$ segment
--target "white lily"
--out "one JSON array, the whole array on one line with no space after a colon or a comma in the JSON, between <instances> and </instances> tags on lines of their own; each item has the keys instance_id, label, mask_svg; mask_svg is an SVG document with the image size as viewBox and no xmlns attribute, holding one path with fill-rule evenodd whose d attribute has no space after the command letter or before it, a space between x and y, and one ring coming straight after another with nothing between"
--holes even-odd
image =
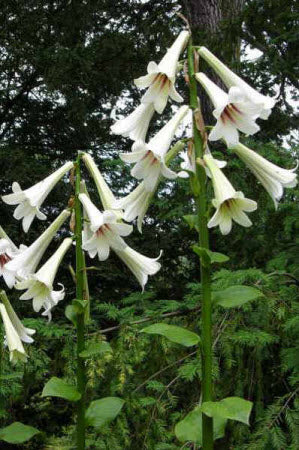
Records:
<instances>
[{"instance_id":1,"label":"white lily","mask_svg":"<svg viewBox=\"0 0 299 450\"><path fill-rule=\"evenodd\" d=\"M116 201L116 199L103 177L91 155L85 153L81 156L86 166L94 180L104 209L107 210L113 210L119 220L122 216L122 211L117 209L113 206Z\"/></svg>"},{"instance_id":2,"label":"white lily","mask_svg":"<svg viewBox=\"0 0 299 450\"><path fill-rule=\"evenodd\" d=\"M57 291L53 290L53 285L56 274L60 264L65 254L72 244L72 238L65 238L62 243L56 251L42 267L34 274L22 281L16 283L16 289L21 290L27 289L25 293L21 295L20 300L26 300L33 299L33 308L35 312L39 312L43 307L45 311L41 314L44 316L48 316L49 320L51 319L51 311L53 307L57 305L59 301L63 300L65 294L63 285L59 284L63 287Z\"/></svg>"},{"instance_id":3,"label":"white lily","mask_svg":"<svg viewBox=\"0 0 299 450\"><path fill-rule=\"evenodd\" d=\"M18 205L14 212L14 218L18 220L23 219L22 224L24 232L28 231L33 220L34 220L35 216L41 220L45 220L47 216L43 213L39 209L46 198L53 188L66 172L68 172L73 166L73 162L67 162L67 163L43 180L31 187L23 191L18 183L14 182L12 186L13 193L2 196L2 200L9 205Z\"/></svg>"},{"instance_id":4,"label":"white lily","mask_svg":"<svg viewBox=\"0 0 299 450\"><path fill-rule=\"evenodd\" d=\"M31 337L34 333L35 335L36 330L28 328L25 327L20 320L14 310L5 292L6 291L0 291L0 298L2 302L5 307L6 311L13 326L22 341L26 343L31 343L35 340Z\"/></svg>"},{"instance_id":5,"label":"white lily","mask_svg":"<svg viewBox=\"0 0 299 450\"><path fill-rule=\"evenodd\" d=\"M245 198L243 193L240 191L236 192L232 185L222 172L214 161L212 155L208 154L203 157L210 171L214 190L215 197L212 201L213 206L217 209L215 213L208 223L209 228L219 225L221 233L224 235L228 234L231 230L233 220L244 227L248 227L252 225L252 223L244 212L251 212L257 209L257 204L255 201Z\"/></svg>"},{"instance_id":6,"label":"white lily","mask_svg":"<svg viewBox=\"0 0 299 450\"><path fill-rule=\"evenodd\" d=\"M162 251L157 258L150 258L143 255L126 245L126 248L122 250L114 250L118 256L127 266L138 280L143 290L148 280L148 276L156 274L160 269L162 265L156 261L161 257Z\"/></svg>"},{"instance_id":7,"label":"white lily","mask_svg":"<svg viewBox=\"0 0 299 450\"><path fill-rule=\"evenodd\" d=\"M86 241L83 241L83 249L88 251L90 257L93 258L98 254L99 261L105 261L108 257L110 252L110 248L120 250L125 248L126 244L120 236L127 236L132 232L133 228L131 225L117 222L117 217L114 212L110 210L106 210L103 212L99 211L86 194L79 194L79 198L90 221L89 226L92 233L92 237Z\"/></svg>"},{"instance_id":8,"label":"white lily","mask_svg":"<svg viewBox=\"0 0 299 450\"><path fill-rule=\"evenodd\" d=\"M115 201L115 208L120 208L124 210L123 219L128 222L133 221L137 216L137 227L139 232L142 233L142 224L144 217L159 183L159 179L158 179L152 191L147 191L143 180L131 193L124 197Z\"/></svg>"},{"instance_id":9,"label":"white lily","mask_svg":"<svg viewBox=\"0 0 299 450\"><path fill-rule=\"evenodd\" d=\"M0 302L0 312L4 326L6 339L5 340L7 345L10 353L10 360L14 365L18 362L27 362L27 355L24 348L21 340L11 321L4 305Z\"/></svg>"},{"instance_id":10,"label":"white lily","mask_svg":"<svg viewBox=\"0 0 299 450\"><path fill-rule=\"evenodd\" d=\"M273 200L273 201L277 209L278 202L281 198L283 194L283 187L291 188L296 186L297 182L297 174L293 172L298 168L296 167L290 170L284 169L270 162L255 152L244 145L240 143L232 149L246 165L261 183Z\"/></svg>"},{"instance_id":11,"label":"white lily","mask_svg":"<svg viewBox=\"0 0 299 450\"><path fill-rule=\"evenodd\" d=\"M133 227L127 224L117 222L117 216L111 211L100 212L87 196L86 194L79 194L79 198L84 207L90 222L89 226L93 236L87 241L83 241L83 249L87 251L92 259L97 255L100 261L105 261L108 257L110 252L110 248L122 259L138 280L143 288L147 281L148 275L152 275L160 269L160 264L156 262L158 258L154 259L149 258L142 255L129 247L121 237L129 235L132 231Z\"/></svg>"},{"instance_id":12,"label":"white lily","mask_svg":"<svg viewBox=\"0 0 299 450\"><path fill-rule=\"evenodd\" d=\"M259 116L262 106L259 104L255 104L249 101L239 88L234 86L230 88L229 93L226 93L214 83L203 73L195 74L196 78L201 84L209 96L215 108L212 115L218 120L209 135L209 140L212 141L218 140L222 138L224 139L228 147L230 147L238 144L239 140L239 130L247 135L251 135L257 132L261 128L254 122Z\"/></svg>"},{"instance_id":13,"label":"white lily","mask_svg":"<svg viewBox=\"0 0 299 450\"><path fill-rule=\"evenodd\" d=\"M168 97L169 95L175 102L182 102L183 98L178 94L174 86L176 77L179 56L184 49L189 38L189 31L182 31L158 65L152 61L149 63L147 68L148 74L134 80L135 85L139 88L148 88L141 100L142 103L153 103L156 111L162 113L167 103Z\"/></svg>"},{"instance_id":14,"label":"white lily","mask_svg":"<svg viewBox=\"0 0 299 450\"><path fill-rule=\"evenodd\" d=\"M6 269L14 275L21 278L25 278L29 275L34 273L43 255L54 236L66 219L70 216L70 212L64 209L60 214L55 220L42 234L32 245L21 252L21 253L16 255L13 259L6 264Z\"/></svg>"},{"instance_id":15,"label":"white lily","mask_svg":"<svg viewBox=\"0 0 299 450\"><path fill-rule=\"evenodd\" d=\"M262 119L267 119L269 116L273 107L274 107L276 101L272 98L261 94L249 85L243 80L233 72L205 47L200 47L198 52L208 63L212 67L222 80L227 87L228 88L235 87L239 88L243 95L245 95L250 102L255 105L260 105L261 109L258 116Z\"/></svg>"},{"instance_id":16,"label":"white lily","mask_svg":"<svg viewBox=\"0 0 299 450\"><path fill-rule=\"evenodd\" d=\"M110 127L112 133L126 137L128 137L134 141L144 141L147 133L150 121L155 111L154 107L152 103L147 104L141 103L130 115L125 118L119 120L114 124Z\"/></svg>"},{"instance_id":17,"label":"white lily","mask_svg":"<svg viewBox=\"0 0 299 450\"><path fill-rule=\"evenodd\" d=\"M9 288L13 288L15 281L15 276L10 272L6 269L6 265L18 251L18 249L5 232L0 225L0 277L3 276L4 281Z\"/></svg>"},{"instance_id":18,"label":"white lily","mask_svg":"<svg viewBox=\"0 0 299 450\"><path fill-rule=\"evenodd\" d=\"M123 161L130 163L136 163L131 171L131 175L140 180L144 179L145 190L149 192L153 192L160 175L170 179L176 178L177 174L168 168L165 163L165 156L178 126L189 110L189 106L183 105L177 112L169 122L150 140L148 144L140 142L134 142L131 153L122 153L120 156Z\"/></svg>"}]
</instances>

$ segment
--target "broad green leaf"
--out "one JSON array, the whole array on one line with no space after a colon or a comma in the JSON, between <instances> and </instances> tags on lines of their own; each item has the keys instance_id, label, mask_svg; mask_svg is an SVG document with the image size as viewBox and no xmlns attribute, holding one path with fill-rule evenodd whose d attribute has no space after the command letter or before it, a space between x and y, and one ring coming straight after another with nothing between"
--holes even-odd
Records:
<instances>
[{"instance_id":1,"label":"broad green leaf","mask_svg":"<svg viewBox=\"0 0 299 450\"><path fill-rule=\"evenodd\" d=\"M95 355L102 354L108 352L112 352L112 349L108 342L103 341L98 343L94 342L89 344L85 350L80 353L80 357L85 358L91 357Z\"/></svg>"},{"instance_id":2,"label":"broad green leaf","mask_svg":"<svg viewBox=\"0 0 299 450\"><path fill-rule=\"evenodd\" d=\"M65 314L66 318L70 320L73 324L75 327L76 325L77 317L76 308L72 305L68 305L65 309Z\"/></svg>"},{"instance_id":3,"label":"broad green leaf","mask_svg":"<svg viewBox=\"0 0 299 450\"><path fill-rule=\"evenodd\" d=\"M42 393L42 397L48 396L57 397L63 398L70 401L78 401L82 395L77 391L76 387L67 383L63 380L56 377L52 377L45 385Z\"/></svg>"},{"instance_id":4,"label":"broad green leaf","mask_svg":"<svg viewBox=\"0 0 299 450\"><path fill-rule=\"evenodd\" d=\"M173 342L183 345L187 347L195 345L200 342L200 338L197 334L186 329L181 327L167 324L163 323L157 323L144 328L140 331L149 334L156 334L161 335Z\"/></svg>"},{"instance_id":5,"label":"broad green leaf","mask_svg":"<svg viewBox=\"0 0 299 450\"><path fill-rule=\"evenodd\" d=\"M184 221L188 224L191 230L194 229L197 231L199 231L198 217L195 215L184 215L183 217Z\"/></svg>"},{"instance_id":6,"label":"broad green leaf","mask_svg":"<svg viewBox=\"0 0 299 450\"><path fill-rule=\"evenodd\" d=\"M29 440L34 436L41 432L33 427L24 424L19 422L15 422L10 425L4 428L0 429L0 439L8 443L13 444L20 444Z\"/></svg>"},{"instance_id":7,"label":"broad green leaf","mask_svg":"<svg viewBox=\"0 0 299 450\"><path fill-rule=\"evenodd\" d=\"M210 264L217 263L223 263L229 260L229 257L221 253L211 251L211 250L195 245L193 245L192 248L195 253L202 258L202 261L205 266L208 263L212 263Z\"/></svg>"},{"instance_id":8,"label":"broad green leaf","mask_svg":"<svg viewBox=\"0 0 299 450\"><path fill-rule=\"evenodd\" d=\"M248 286L236 285L237 286L232 286L225 289L221 291L212 292L212 301L216 304L221 306L225 308L237 307L242 305L259 297L263 296L261 291L253 287Z\"/></svg>"},{"instance_id":9,"label":"broad green leaf","mask_svg":"<svg viewBox=\"0 0 299 450\"><path fill-rule=\"evenodd\" d=\"M207 416L215 418L220 417L237 421L244 423L249 425L249 418L253 403L238 397L229 397L217 402L206 402L201 405L201 409Z\"/></svg>"},{"instance_id":10,"label":"broad green leaf","mask_svg":"<svg viewBox=\"0 0 299 450\"><path fill-rule=\"evenodd\" d=\"M118 415L122 408L125 401L117 397L107 397L98 400L92 401L89 406L86 412L86 422L87 426L100 427L109 423Z\"/></svg>"},{"instance_id":11,"label":"broad green leaf","mask_svg":"<svg viewBox=\"0 0 299 450\"><path fill-rule=\"evenodd\" d=\"M197 407L192 411L181 421L176 424L175 429L175 434L179 441L184 442L192 442L198 445L202 446L202 413L200 407ZM225 434L225 430L226 420L221 417L216 417L213 422L213 426L214 440L222 438Z\"/></svg>"}]
</instances>

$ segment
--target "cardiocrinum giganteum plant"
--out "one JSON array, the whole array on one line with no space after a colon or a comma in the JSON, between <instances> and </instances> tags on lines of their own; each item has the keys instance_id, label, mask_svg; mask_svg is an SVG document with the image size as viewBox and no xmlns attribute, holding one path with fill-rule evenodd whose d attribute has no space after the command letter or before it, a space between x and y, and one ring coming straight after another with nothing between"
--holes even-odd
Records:
<instances>
[{"instance_id":1,"label":"cardiocrinum giganteum plant","mask_svg":"<svg viewBox=\"0 0 299 450\"><path fill-rule=\"evenodd\" d=\"M126 243L125 239L134 228L126 222L136 221L138 230L142 231L143 220L159 186L166 180L174 180L178 177L188 178L193 201L191 214L185 217L190 226L198 231L198 243L191 248L199 256L202 288L201 307L201 336L190 330L164 323L156 323L142 329L144 333L161 335L184 346L198 346L202 362L201 396L197 404L175 428L176 438L184 444L192 443L196 448L212 449L214 440L224 436L227 420L234 420L248 424L252 405L250 401L237 397L216 399L213 394L212 371L212 307L236 307L261 295L258 289L246 286L236 286L216 293L212 291L211 270L213 263L225 262L229 257L209 249L209 228L218 226L224 236L231 233L233 222L246 228L253 225L247 214L257 209L257 203L234 188L222 170L228 162L213 158L213 148L207 142L221 141L225 155L225 145L239 157L256 177L272 198L276 207L283 193L283 188L296 186L296 175L293 169L289 170L278 167L241 143L242 134L251 135L258 132L257 118L266 120L275 104L275 100L259 93L235 74L204 46L193 46L190 30L183 30L158 64L152 61L148 65L148 74L134 80L135 86L145 90L139 106L127 117L117 120L111 128L111 132L128 138L133 142L131 152L119 154L124 162L132 165L131 175L141 182L132 192L116 200L90 153L79 152L75 162L68 162L46 178L28 189L22 190L17 182L12 184L12 192L1 197L9 205L15 205L14 218L22 221L24 232L28 231L35 218L45 221L46 217L40 209L48 194L67 172L74 172L74 199L30 247L15 245L0 227L0 274L9 289L21 291L19 300L32 300L33 309L51 320L58 302L67 302L67 293L61 284L58 290L53 289L58 268L66 252L76 249L76 299L66 305L66 315L76 327L77 363L77 385L73 386L55 376L46 382L43 392L43 396L58 396L75 403L77 412L77 449L84 449L86 427L113 420L122 408L123 400L116 397L97 399L86 405L86 386L87 380L85 359L91 353L100 355L112 349L106 341L91 349L86 344L86 331L89 315L89 303L87 269L90 259L97 258L100 262L106 261L112 250L129 269L144 290L149 275L155 275L161 267L160 254L152 258L141 254ZM0 311L5 333L5 341L12 363L25 363L27 358L26 346L33 343L34 330L26 328L16 314L5 292L1 291ZM170 99L176 103L183 103L183 97L176 91L176 77L184 66L190 104L177 107L174 115L155 135L148 137L148 129L155 112L161 115ZM21 443L39 432L35 428L16 422L1 430L2 439L12 443L16 431ZM203 87L213 104L216 123L205 127L197 94L197 82ZM45 263L39 264L51 241L65 221L70 219L73 225L69 234ZM225 92L198 69L199 58L203 58L222 80L226 88ZM99 194L97 202L93 204L81 174L82 162L86 166ZM168 167L177 154L184 160L178 173ZM183 137L172 145L178 128L186 130L187 137ZM206 194L208 182L212 184L214 196L210 205ZM185 65L178 63L185 51L186 55ZM212 205L214 209L212 216L208 217Z\"/></svg>"}]
</instances>

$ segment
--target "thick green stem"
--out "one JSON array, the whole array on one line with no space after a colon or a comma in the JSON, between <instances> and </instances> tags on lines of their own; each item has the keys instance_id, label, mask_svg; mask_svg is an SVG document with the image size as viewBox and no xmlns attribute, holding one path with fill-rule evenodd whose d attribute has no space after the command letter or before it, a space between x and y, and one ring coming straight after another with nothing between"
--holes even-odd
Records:
<instances>
[{"instance_id":1,"label":"thick green stem","mask_svg":"<svg viewBox=\"0 0 299 450\"><path fill-rule=\"evenodd\" d=\"M77 450L85 450L85 406L86 384L85 364L84 359L80 357L80 353L85 349L84 333L85 323L84 316L84 311L77 314L77 352L77 389L80 393L81 397L77 404ZM80 156L79 154L76 163L76 174L75 197L75 223L76 245L76 298L79 300L84 300L84 256L82 248L82 211L79 199L80 187Z\"/></svg>"},{"instance_id":2,"label":"thick green stem","mask_svg":"<svg viewBox=\"0 0 299 450\"><path fill-rule=\"evenodd\" d=\"M200 265L202 292L202 398L204 402L212 400L212 338L211 295L211 272L209 263L204 265L201 258ZM199 232L199 246L205 248L209 249L209 239L207 223L206 175L204 168L200 165L196 163L196 174L193 181L193 191L197 209ZM196 158L202 158L204 150L204 140L200 132L197 127L196 118L196 114L200 113L197 95L197 88L194 73L195 73L192 41L190 38L188 49L189 84L190 100L190 107L193 111L193 139ZM203 450L209 450L213 449L213 419L203 414L203 422L202 426L203 440Z\"/></svg>"}]
</instances>

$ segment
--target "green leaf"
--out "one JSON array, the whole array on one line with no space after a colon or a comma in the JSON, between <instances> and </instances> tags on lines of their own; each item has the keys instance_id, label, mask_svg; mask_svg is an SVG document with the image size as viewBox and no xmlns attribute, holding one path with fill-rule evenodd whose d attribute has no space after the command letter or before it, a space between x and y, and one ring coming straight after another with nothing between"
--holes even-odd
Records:
<instances>
[{"instance_id":1,"label":"green leaf","mask_svg":"<svg viewBox=\"0 0 299 450\"><path fill-rule=\"evenodd\" d=\"M98 400L92 401L89 406L86 412L86 422L87 426L101 427L111 422L118 415L122 408L125 401L117 397L107 397Z\"/></svg>"},{"instance_id":2,"label":"green leaf","mask_svg":"<svg viewBox=\"0 0 299 450\"><path fill-rule=\"evenodd\" d=\"M217 402L206 402L201 405L201 409L207 416L215 418L220 417L237 421L244 423L249 425L249 418L253 404L251 402L238 397L229 397Z\"/></svg>"},{"instance_id":3,"label":"green leaf","mask_svg":"<svg viewBox=\"0 0 299 450\"><path fill-rule=\"evenodd\" d=\"M76 308L72 305L68 305L65 309L65 314L66 318L72 322L75 327L77 323L77 317Z\"/></svg>"},{"instance_id":4,"label":"green leaf","mask_svg":"<svg viewBox=\"0 0 299 450\"><path fill-rule=\"evenodd\" d=\"M149 334L156 334L161 335L165 337L171 341L188 347L198 344L200 342L200 338L197 334L186 329L181 327L167 324L163 323L157 323L144 328L140 331Z\"/></svg>"},{"instance_id":5,"label":"green leaf","mask_svg":"<svg viewBox=\"0 0 299 450\"><path fill-rule=\"evenodd\" d=\"M199 231L198 215L184 215L183 217L184 221L188 224L191 230L194 229L197 231Z\"/></svg>"},{"instance_id":6,"label":"green leaf","mask_svg":"<svg viewBox=\"0 0 299 450\"><path fill-rule=\"evenodd\" d=\"M112 349L108 342L104 341L102 342L96 343L94 342L89 344L85 350L81 352L80 352L79 356L83 358L88 358L96 355L101 354L108 352L112 352Z\"/></svg>"},{"instance_id":7,"label":"green leaf","mask_svg":"<svg viewBox=\"0 0 299 450\"><path fill-rule=\"evenodd\" d=\"M253 287L248 286L236 285L237 286L232 286L225 289L221 291L212 292L212 301L216 304L221 306L225 308L237 307L242 305L259 297L263 296L261 291Z\"/></svg>"},{"instance_id":8,"label":"green leaf","mask_svg":"<svg viewBox=\"0 0 299 450\"><path fill-rule=\"evenodd\" d=\"M63 398L70 401L77 401L81 398L81 394L77 391L76 386L70 385L61 379L56 377L52 377L45 385L42 393L42 397L48 396L57 397Z\"/></svg>"},{"instance_id":9,"label":"green leaf","mask_svg":"<svg viewBox=\"0 0 299 450\"><path fill-rule=\"evenodd\" d=\"M202 446L202 413L200 407L197 407L192 411L181 421L176 424L175 429L175 434L178 440L182 442L192 442L198 445ZM213 422L213 428L214 440L222 438L224 436L225 432L226 419L220 417L216 417Z\"/></svg>"},{"instance_id":10,"label":"green leaf","mask_svg":"<svg viewBox=\"0 0 299 450\"><path fill-rule=\"evenodd\" d=\"M4 428L0 429L0 439L8 443L13 444L20 444L29 440L34 436L40 432L39 430L33 427L24 424L19 422L15 422L10 425Z\"/></svg>"},{"instance_id":11,"label":"green leaf","mask_svg":"<svg viewBox=\"0 0 299 450\"><path fill-rule=\"evenodd\" d=\"M223 263L228 261L229 257L221 253L211 251L211 250L195 245L193 245L192 248L195 253L202 258L204 264L205 263L209 263L213 264L214 263Z\"/></svg>"}]
</instances>

